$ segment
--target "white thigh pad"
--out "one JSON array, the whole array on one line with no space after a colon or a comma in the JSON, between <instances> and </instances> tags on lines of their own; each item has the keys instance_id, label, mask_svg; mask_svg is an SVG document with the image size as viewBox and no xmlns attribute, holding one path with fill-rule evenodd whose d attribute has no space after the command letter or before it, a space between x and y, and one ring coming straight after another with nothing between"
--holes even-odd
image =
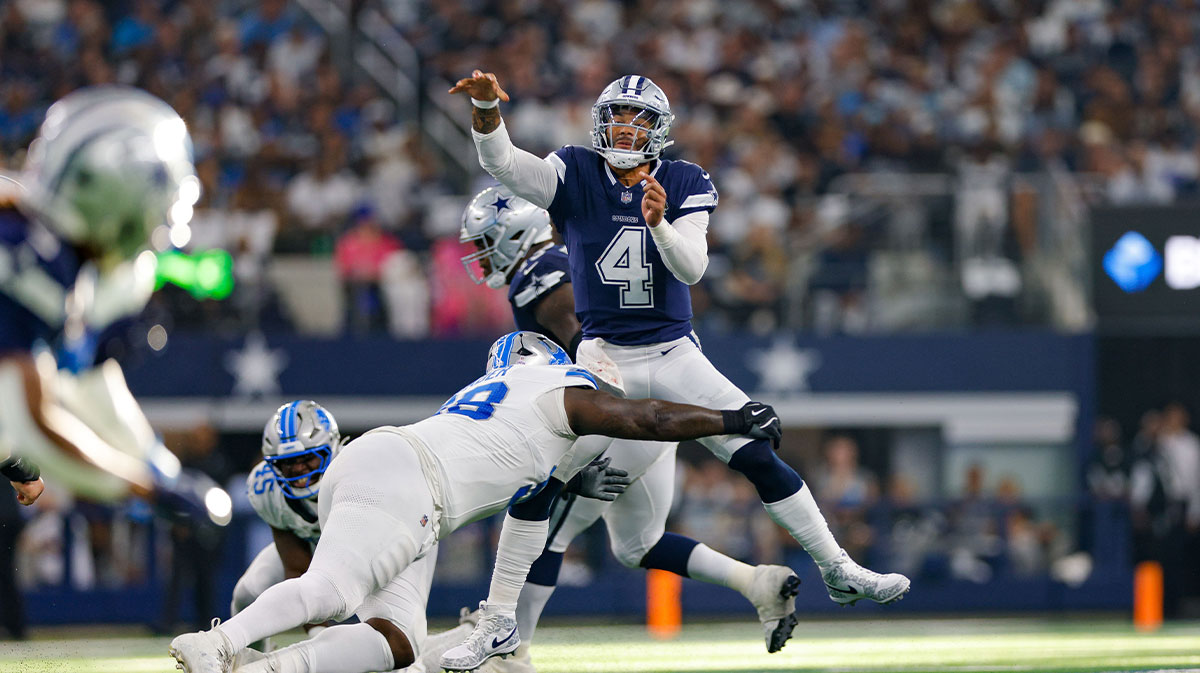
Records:
<instances>
[{"instance_id":1,"label":"white thigh pad","mask_svg":"<svg viewBox=\"0 0 1200 673\"><path fill-rule=\"evenodd\" d=\"M674 451L662 456L612 504L603 514L613 554L620 562L628 567L637 567L647 552L657 543L664 533L674 494L674 476L675 472Z\"/></svg>"},{"instance_id":2,"label":"white thigh pad","mask_svg":"<svg viewBox=\"0 0 1200 673\"><path fill-rule=\"evenodd\" d=\"M399 628L405 634L419 659L421 644L427 636L426 610L429 593L434 573L436 557L436 546L425 555L412 563L393 579L365 599L356 612L358 619L363 622L373 618L385 619Z\"/></svg>"}]
</instances>

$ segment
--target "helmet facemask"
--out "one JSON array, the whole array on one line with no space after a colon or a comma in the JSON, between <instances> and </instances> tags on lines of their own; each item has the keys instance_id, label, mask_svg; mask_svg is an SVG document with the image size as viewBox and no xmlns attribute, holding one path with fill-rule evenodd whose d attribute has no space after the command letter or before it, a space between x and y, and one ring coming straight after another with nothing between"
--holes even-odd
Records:
<instances>
[{"instance_id":1,"label":"helmet facemask","mask_svg":"<svg viewBox=\"0 0 1200 673\"><path fill-rule=\"evenodd\" d=\"M275 479L285 497L291 499L304 499L314 497L318 492L320 479L328 468L333 456L333 448L328 443L312 448L277 456L265 457L266 461L274 473ZM319 457L320 461L316 467L297 474L293 468L309 462L313 456Z\"/></svg>"},{"instance_id":2,"label":"helmet facemask","mask_svg":"<svg viewBox=\"0 0 1200 673\"><path fill-rule=\"evenodd\" d=\"M613 82L601 93L592 109L593 124L592 147L617 169L629 169L659 158L662 152L674 142L667 139L674 116L664 93L647 78L632 74Z\"/></svg>"}]
</instances>

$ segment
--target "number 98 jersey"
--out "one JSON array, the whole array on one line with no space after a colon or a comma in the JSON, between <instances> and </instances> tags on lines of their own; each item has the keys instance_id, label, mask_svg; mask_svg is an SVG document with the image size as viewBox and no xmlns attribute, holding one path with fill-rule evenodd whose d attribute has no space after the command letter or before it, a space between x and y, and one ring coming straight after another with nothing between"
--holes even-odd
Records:
<instances>
[{"instance_id":1,"label":"number 98 jersey","mask_svg":"<svg viewBox=\"0 0 1200 673\"><path fill-rule=\"evenodd\" d=\"M553 475L565 482L572 475L555 473L559 465L578 464L571 452L576 436L568 424L563 401L563 389L577 386L596 388L595 381L587 371L574 365L520 365L498 368L465 387L444 404L434 416L404 428L420 439L436 467L438 484L434 490L440 491L444 534L470 522L503 510L519 492L528 493Z\"/></svg>"},{"instance_id":2,"label":"number 98 jersey","mask_svg":"<svg viewBox=\"0 0 1200 673\"><path fill-rule=\"evenodd\" d=\"M689 288L666 268L640 210L644 191L640 184L627 188L617 180L602 157L590 148L567 145L545 158L558 172L559 184L548 210L568 249L575 304L585 338L601 338L616 345L641 345L671 341L690 334L692 312ZM707 172L698 166L684 161L660 160L650 167L650 174L665 188L667 200L664 224L696 211L713 212L719 198Z\"/></svg>"}]
</instances>

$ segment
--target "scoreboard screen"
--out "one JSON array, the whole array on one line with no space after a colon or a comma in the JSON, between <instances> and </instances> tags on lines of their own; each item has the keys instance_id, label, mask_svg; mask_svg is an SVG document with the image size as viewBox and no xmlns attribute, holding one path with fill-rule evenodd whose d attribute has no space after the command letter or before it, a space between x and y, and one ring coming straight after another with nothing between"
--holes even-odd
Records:
<instances>
[{"instance_id":1,"label":"scoreboard screen","mask_svg":"<svg viewBox=\"0 0 1200 673\"><path fill-rule=\"evenodd\" d=\"M1200 206L1145 206L1095 209L1092 213L1092 294L1099 328L1102 332L1151 335L1200 335Z\"/></svg>"}]
</instances>

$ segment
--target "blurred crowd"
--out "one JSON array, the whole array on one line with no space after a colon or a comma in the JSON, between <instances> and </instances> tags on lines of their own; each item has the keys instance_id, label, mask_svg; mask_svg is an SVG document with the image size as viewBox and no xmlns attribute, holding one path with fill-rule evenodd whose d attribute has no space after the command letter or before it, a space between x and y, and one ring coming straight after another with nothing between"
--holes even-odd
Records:
<instances>
[{"instance_id":1,"label":"blurred crowd","mask_svg":"<svg viewBox=\"0 0 1200 673\"><path fill-rule=\"evenodd\" d=\"M350 18L384 16L415 49L422 115L443 106L461 126L470 115L463 101L444 96L445 86L477 66L495 71L514 100L503 111L517 144L538 153L589 140L591 101L609 80L629 71L650 76L667 91L677 117L670 154L709 169L722 197L711 228L712 265L694 296L700 326L765 331L781 326L836 332L888 331L949 326L1031 323L1081 329L1088 322L1080 255L1085 206L1093 202L1162 203L1195 196L1200 173L1194 125L1200 109L1200 57L1193 36L1200 10L1192 1L959 0L676 2L524 0L323 0ZM190 123L204 192L190 248L223 247L235 253L238 288L227 303L178 307L175 324L241 329L307 328L303 313L325 310L293 297L273 269L283 256L312 256L318 282L333 285L338 329L416 337L493 332L508 326L502 298L464 282L455 232L468 193L483 186L465 134L459 156L446 156L422 135L421 119L405 118L341 46L368 36L327 35L299 6L280 0L257 2L186 0L17 0L0 11L0 149L15 168L48 103L79 86L115 82L139 85L171 102Z\"/></svg>"}]
</instances>

